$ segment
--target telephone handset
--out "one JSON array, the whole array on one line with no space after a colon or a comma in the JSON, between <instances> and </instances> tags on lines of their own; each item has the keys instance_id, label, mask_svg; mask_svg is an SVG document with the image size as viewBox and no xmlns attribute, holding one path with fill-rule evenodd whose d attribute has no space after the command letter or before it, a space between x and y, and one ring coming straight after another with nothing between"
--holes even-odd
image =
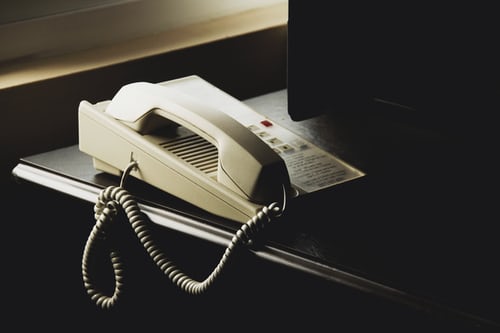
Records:
<instances>
[{"instance_id":1,"label":"telephone handset","mask_svg":"<svg viewBox=\"0 0 500 333\"><path fill-rule=\"evenodd\" d=\"M112 100L93 104L83 100L79 107L79 149L92 156L95 169L120 176L131 161L136 161L138 167L130 171L131 175L217 215L243 223L254 216L263 206L275 201L283 201L283 196L292 193L289 176L285 162L277 153L246 127L225 113L205 105L188 95L158 84L143 82L135 82L122 87Z\"/></svg>"},{"instance_id":2,"label":"telephone handset","mask_svg":"<svg viewBox=\"0 0 500 333\"><path fill-rule=\"evenodd\" d=\"M79 106L79 147L81 151L91 155L96 169L122 177L119 186L110 186L101 191L94 208L96 222L86 242L82 260L82 272L84 284L91 299L101 308L111 308L122 295L123 279L122 260L115 248L110 254L115 280L115 287L111 296L100 291L95 278L96 272L93 257L103 249L99 243L113 240L107 236L113 228L111 222L121 208L140 241L155 263L171 281L187 292L197 294L204 292L219 276L236 248L250 244L255 234L267 224L282 214L284 208L277 203L285 203L287 197L294 194L285 162L277 153L246 127L227 114L203 104L185 94L161 85L144 82L135 82L122 87L112 100L92 104L83 100ZM129 175L133 176L217 215L243 223L234 235L215 269L202 281L193 280L179 269L154 243L146 218L135 199L123 186L124 179Z\"/></svg>"}]
</instances>

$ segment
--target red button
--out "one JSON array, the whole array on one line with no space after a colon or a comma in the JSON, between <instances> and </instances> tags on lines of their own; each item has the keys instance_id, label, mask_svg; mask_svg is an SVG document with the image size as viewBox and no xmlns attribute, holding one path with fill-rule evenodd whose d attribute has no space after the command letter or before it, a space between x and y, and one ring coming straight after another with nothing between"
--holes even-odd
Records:
<instances>
[{"instance_id":1,"label":"red button","mask_svg":"<svg viewBox=\"0 0 500 333\"><path fill-rule=\"evenodd\" d=\"M266 127L269 127L273 125L270 121L266 120L262 120L264 121L260 121L262 122L260 123Z\"/></svg>"}]
</instances>

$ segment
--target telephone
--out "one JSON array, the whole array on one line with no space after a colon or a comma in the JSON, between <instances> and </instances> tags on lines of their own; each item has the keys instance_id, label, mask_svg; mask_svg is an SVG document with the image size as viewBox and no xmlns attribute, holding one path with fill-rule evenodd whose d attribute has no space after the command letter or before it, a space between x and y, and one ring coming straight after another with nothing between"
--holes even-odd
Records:
<instances>
[{"instance_id":1,"label":"telephone","mask_svg":"<svg viewBox=\"0 0 500 333\"><path fill-rule=\"evenodd\" d=\"M82 275L87 292L95 303L104 308L111 308L120 297L123 285L122 261L117 250L109 250L115 277L115 289L112 295L106 295L98 289L92 258L103 250L102 243L113 229L112 221L120 211L124 213L143 246L160 269L180 288L192 294L201 294L214 282L237 248L249 245L260 230L283 214L287 200L362 176L363 173L284 128L264 118L241 102L195 75L186 77L161 83L135 82L122 86L111 100L94 103L82 100L79 105L79 149L92 157L95 169L121 177L120 186L108 186L100 192L93 210L96 222L87 240L82 259ZM124 181L130 175L195 205L211 213L241 223L240 227L231 240L218 264L205 280L197 281L184 274L155 244L148 226L148 220L135 199L124 187Z\"/></svg>"},{"instance_id":2,"label":"telephone","mask_svg":"<svg viewBox=\"0 0 500 333\"><path fill-rule=\"evenodd\" d=\"M86 101L81 101L79 109L79 150L92 155L95 168L119 176L131 161L137 161L138 167L131 171L131 175L217 215L244 223L254 216L263 205L275 201L280 201L283 196L293 193L285 162L274 150L236 120L223 112L203 104L191 96L161 85L144 82L135 82L122 87L110 102L103 102L93 105Z\"/></svg>"}]
</instances>

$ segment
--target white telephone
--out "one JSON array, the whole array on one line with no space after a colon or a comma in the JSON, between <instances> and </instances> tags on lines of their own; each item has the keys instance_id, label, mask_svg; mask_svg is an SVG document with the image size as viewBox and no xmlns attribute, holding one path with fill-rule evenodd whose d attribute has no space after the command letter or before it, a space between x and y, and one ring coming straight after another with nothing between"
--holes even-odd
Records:
<instances>
[{"instance_id":1,"label":"white telephone","mask_svg":"<svg viewBox=\"0 0 500 333\"><path fill-rule=\"evenodd\" d=\"M129 174L217 215L244 223L254 216L263 205L282 200L284 192L291 193L290 181L285 162L277 153L253 133L227 114L203 104L188 95L159 84L136 82L122 87L110 102L103 102L93 105L86 101L81 102L79 110L79 149L92 156L95 168L119 176L133 159L139 166Z\"/></svg>"},{"instance_id":2,"label":"white telephone","mask_svg":"<svg viewBox=\"0 0 500 333\"><path fill-rule=\"evenodd\" d=\"M206 290L219 275L236 248L251 243L256 233L283 213L286 200L365 175L328 153L259 115L240 102L195 75L159 84L136 82L123 86L111 100L92 104L84 100L79 104L79 149L92 157L95 169L121 177L120 186L110 186L101 191L94 208L96 222L85 246L82 261L82 275L87 292L97 305L106 308L113 306L121 295L123 270L119 253L113 249L110 254L115 276L115 289L112 296L100 292L94 277L96 272L91 258L103 249L100 245L114 225L110 223L121 208L142 244L159 268L182 289L190 293L199 294ZM123 186L124 180L129 174L195 205L209 212L241 223L218 264L210 275L203 281L196 281L188 277L169 260L154 243L148 227L148 222L134 198ZM194 91L202 98L196 99L183 90ZM213 105L224 105L224 111Z\"/></svg>"},{"instance_id":3,"label":"white telephone","mask_svg":"<svg viewBox=\"0 0 500 333\"><path fill-rule=\"evenodd\" d=\"M198 294L206 290L221 272L234 249L251 241L252 235L267 222L281 214L282 209L276 206L276 202L285 200L289 193L293 193L286 165L280 155L247 128L225 113L210 107L185 94L162 85L143 82L135 82L122 87L112 100L92 104L83 100L79 106L79 150L92 156L95 169L123 177L119 187L110 186L101 192L94 208L96 223L86 243L82 261L82 273L87 292L97 305L107 309L114 305L122 292L122 267L120 255L115 250L110 253L115 275L115 289L112 296L100 292L94 277L96 272L91 259L96 253L102 240L107 238L112 220L121 206L138 237L151 257L170 279L187 292ZM238 233L233 238L216 268L203 282L195 281L180 271L173 262L161 253L152 240L147 224L135 200L122 186L123 181L129 174L217 215L243 223Z\"/></svg>"}]
</instances>

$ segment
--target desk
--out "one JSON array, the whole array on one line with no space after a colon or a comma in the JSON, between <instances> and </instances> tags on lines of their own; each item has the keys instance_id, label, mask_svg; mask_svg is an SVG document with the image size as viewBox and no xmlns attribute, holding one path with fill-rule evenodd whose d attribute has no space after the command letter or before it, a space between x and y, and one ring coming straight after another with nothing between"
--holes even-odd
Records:
<instances>
[{"instance_id":1,"label":"desk","mask_svg":"<svg viewBox=\"0 0 500 333\"><path fill-rule=\"evenodd\" d=\"M267 230L265 240L251 249L254 254L266 261L300 271L333 285L340 284L377 298L382 298L427 316L455 324L498 329L500 320L498 307L491 306L500 298L499 275L495 266L500 248L492 233L493 225L489 218L492 208L485 209L491 199L463 201L467 191L479 190L478 184L455 185L457 172L448 168L448 162L463 161L465 156L445 137L398 122L369 122L344 115L338 117L322 116L298 122L289 120L286 110L286 89L253 98L245 101L252 108L366 172L367 176L306 196L288 206L286 215ZM109 185L118 185L118 178L95 171L90 157L80 152L76 145L22 158L12 172L18 180L37 184L94 203L100 190ZM130 179L127 184L129 191L136 194L144 210L157 225L225 247L240 224L213 216L147 185Z\"/></svg>"}]
</instances>

